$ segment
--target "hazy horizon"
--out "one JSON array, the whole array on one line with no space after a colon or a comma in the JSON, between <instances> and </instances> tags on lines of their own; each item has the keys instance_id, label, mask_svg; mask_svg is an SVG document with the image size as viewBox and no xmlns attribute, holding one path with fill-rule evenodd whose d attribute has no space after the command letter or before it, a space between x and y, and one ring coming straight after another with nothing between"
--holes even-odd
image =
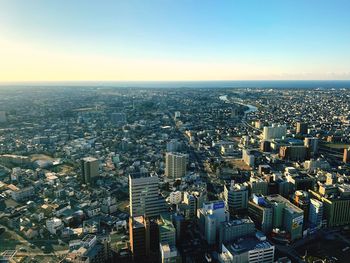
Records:
<instances>
[{"instance_id":1,"label":"hazy horizon","mask_svg":"<svg viewBox=\"0 0 350 263\"><path fill-rule=\"evenodd\" d=\"M348 28L350 17L348 13L350 2L342 0L328 1L279 0L259 1L223 1L219 4L212 1L164 1L160 0L140 1L136 0L124 1L37 1L3 0L0 4L0 81L20 82L35 81L155 81L250 80L350 80L350 34Z\"/></svg>"}]
</instances>

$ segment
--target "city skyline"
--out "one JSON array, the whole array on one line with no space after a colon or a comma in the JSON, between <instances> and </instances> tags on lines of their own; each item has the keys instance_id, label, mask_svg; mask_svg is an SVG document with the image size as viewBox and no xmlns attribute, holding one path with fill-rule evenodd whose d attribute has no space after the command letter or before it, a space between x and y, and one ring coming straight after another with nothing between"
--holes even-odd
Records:
<instances>
[{"instance_id":1,"label":"city skyline","mask_svg":"<svg viewBox=\"0 0 350 263\"><path fill-rule=\"evenodd\" d=\"M0 82L54 81L156 81L237 80L345 80L350 79L350 62L347 47L350 43L350 36L347 26L350 22L347 11L350 4L346 1L265 1L263 5L258 1L224 1L219 4L208 1L105 1L98 3L91 1L5 1L0 3L0 58Z\"/></svg>"}]
</instances>

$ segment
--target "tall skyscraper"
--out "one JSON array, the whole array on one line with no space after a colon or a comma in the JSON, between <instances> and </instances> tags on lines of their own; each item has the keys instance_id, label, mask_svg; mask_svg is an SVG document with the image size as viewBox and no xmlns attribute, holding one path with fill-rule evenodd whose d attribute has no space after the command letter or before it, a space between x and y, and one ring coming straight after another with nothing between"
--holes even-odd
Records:
<instances>
[{"instance_id":1,"label":"tall skyscraper","mask_svg":"<svg viewBox=\"0 0 350 263\"><path fill-rule=\"evenodd\" d=\"M167 208L165 206L165 201L160 197L158 193L159 187L159 180L156 175L152 176L148 174L136 173L129 175L129 192L130 212L130 216L134 217L144 215L148 217L156 217Z\"/></svg>"},{"instance_id":2,"label":"tall skyscraper","mask_svg":"<svg viewBox=\"0 0 350 263\"><path fill-rule=\"evenodd\" d=\"M169 178L175 179L183 177L186 173L187 158L188 158L186 154L170 152L166 153L166 166L165 175Z\"/></svg>"},{"instance_id":3,"label":"tall skyscraper","mask_svg":"<svg viewBox=\"0 0 350 263\"><path fill-rule=\"evenodd\" d=\"M91 157L86 157L81 160L81 167L82 175L81 173L82 181L83 183L88 184L92 184L94 183L94 179L98 176L99 172L99 160L95 158Z\"/></svg>"}]
</instances>

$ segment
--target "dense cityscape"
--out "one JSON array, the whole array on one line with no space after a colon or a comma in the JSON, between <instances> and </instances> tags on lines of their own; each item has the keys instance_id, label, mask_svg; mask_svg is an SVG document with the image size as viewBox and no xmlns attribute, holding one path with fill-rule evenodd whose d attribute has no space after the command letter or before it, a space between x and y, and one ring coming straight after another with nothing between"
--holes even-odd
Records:
<instances>
[{"instance_id":1,"label":"dense cityscape","mask_svg":"<svg viewBox=\"0 0 350 263\"><path fill-rule=\"evenodd\" d=\"M0 90L0 262L75 262L80 263L115 262L218 262L222 263L261 262L348 262L350 249L350 89L304 88L129 88L106 86L78 86L42 87L2 86Z\"/></svg>"}]
</instances>

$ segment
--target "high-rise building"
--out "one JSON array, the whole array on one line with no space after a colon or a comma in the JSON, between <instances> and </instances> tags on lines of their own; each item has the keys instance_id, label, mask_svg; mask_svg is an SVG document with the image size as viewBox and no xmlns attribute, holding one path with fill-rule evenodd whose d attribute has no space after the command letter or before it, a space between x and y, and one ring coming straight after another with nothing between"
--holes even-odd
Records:
<instances>
[{"instance_id":1,"label":"high-rise building","mask_svg":"<svg viewBox=\"0 0 350 263\"><path fill-rule=\"evenodd\" d=\"M307 153L306 148L305 146L297 145L289 145L287 146L282 146L280 147L279 156L283 159L284 159L292 161L303 161L306 159Z\"/></svg>"},{"instance_id":2,"label":"high-rise building","mask_svg":"<svg viewBox=\"0 0 350 263\"><path fill-rule=\"evenodd\" d=\"M225 204L231 215L239 214L242 212L246 211L248 206L248 189L246 185L240 184L235 184L232 180L230 185L224 185L224 198Z\"/></svg>"},{"instance_id":3,"label":"high-rise building","mask_svg":"<svg viewBox=\"0 0 350 263\"><path fill-rule=\"evenodd\" d=\"M267 195L268 193L268 182L262 178L261 177L251 176L249 181L248 183L250 190L250 194L258 194Z\"/></svg>"},{"instance_id":4,"label":"high-rise building","mask_svg":"<svg viewBox=\"0 0 350 263\"><path fill-rule=\"evenodd\" d=\"M161 263L176 263L180 262L180 260L178 252L175 246L172 246L166 243L160 243L160 249L161 259Z\"/></svg>"},{"instance_id":5,"label":"high-rise building","mask_svg":"<svg viewBox=\"0 0 350 263\"><path fill-rule=\"evenodd\" d=\"M324 184L319 186L318 192L310 190L309 191L313 196L316 199L323 203L323 213L329 227L332 227L348 225L350 224L350 187L344 184L340 185L328 185Z\"/></svg>"},{"instance_id":6,"label":"high-rise building","mask_svg":"<svg viewBox=\"0 0 350 263\"><path fill-rule=\"evenodd\" d=\"M251 167L253 167L255 163L255 158L254 154L253 154L247 149L243 149L242 152L242 159L245 163Z\"/></svg>"},{"instance_id":7,"label":"high-rise building","mask_svg":"<svg viewBox=\"0 0 350 263\"><path fill-rule=\"evenodd\" d=\"M304 222L308 222L309 220L309 214L310 200L309 195L307 191L304 191L296 190L292 197L293 204L300 208L304 211Z\"/></svg>"},{"instance_id":8,"label":"high-rise building","mask_svg":"<svg viewBox=\"0 0 350 263\"><path fill-rule=\"evenodd\" d=\"M81 160L81 169L82 175L81 173L82 182L85 184L93 184L95 179L99 174L99 160L95 158L91 157L86 157Z\"/></svg>"},{"instance_id":9,"label":"high-rise building","mask_svg":"<svg viewBox=\"0 0 350 263\"><path fill-rule=\"evenodd\" d=\"M286 136L287 131L287 127L284 125L279 125L273 124L270 127L266 126L263 129L263 138L261 139L265 140L280 139Z\"/></svg>"},{"instance_id":10,"label":"high-rise building","mask_svg":"<svg viewBox=\"0 0 350 263\"><path fill-rule=\"evenodd\" d=\"M257 228L266 234L267 234L271 233L273 226L273 209L271 205L267 202L263 196L253 194L253 196L252 201L249 201L248 208L248 214L252 219L254 221Z\"/></svg>"},{"instance_id":11,"label":"high-rise building","mask_svg":"<svg viewBox=\"0 0 350 263\"><path fill-rule=\"evenodd\" d=\"M150 233L149 220L142 216L138 216L140 217L130 217L129 220L129 231L130 247L132 254L133 259L136 263L139 260L143 260L149 257L150 253Z\"/></svg>"},{"instance_id":12,"label":"high-rise building","mask_svg":"<svg viewBox=\"0 0 350 263\"><path fill-rule=\"evenodd\" d=\"M282 229L288 232L290 236L290 240L294 240L302 237L302 233L304 214L303 216L304 211L298 207L294 205L285 198L279 195L270 195L266 197L266 201L273 207L273 227L275 228Z\"/></svg>"},{"instance_id":13,"label":"high-rise building","mask_svg":"<svg viewBox=\"0 0 350 263\"><path fill-rule=\"evenodd\" d=\"M196 214L197 208L196 204L196 200L194 196L191 194L187 192L185 192L184 197L184 202L188 207L188 213L187 218L193 218Z\"/></svg>"},{"instance_id":14,"label":"high-rise building","mask_svg":"<svg viewBox=\"0 0 350 263\"><path fill-rule=\"evenodd\" d=\"M309 154L309 156L313 157L314 156L318 153L318 145L319 139L315 137L306 137L304 140L304 145L307 149Z\"/></svg>"},{"instance_id":15,"label":"high-rise building","mask_svg":"<svg viewBox=\"0 0 350 263\"><path fill-rule=\"evenodd\" d=\"M296 125L296 133L299 134L306 135L308 130L308 126L307 123L301 122L297 122Z\"/></svg>"},{"instance_id":16,"label":"high-rise building","mask_svg":"<svg viewBox=\"0 0 350 263\"><path fill-rule=\"evenodd\" d=\"M233 241L241 237L254 234L255 232L255 226L253 221L249 218L243 218L241 219L237 219L224 222L219 225L219 240L218 247L221 248L222 244L225 242Z\"/></svg>"},{"instance_id":17,"label":"high-rise building","mask_svg":"<svg viewBox=\"0 0 350 263\"><path fill-rule=\"evenodd\" d=\"M343 161L344 163L348 163L350 160L350 148L345 148L343 154Z\"/></svg>"},{"instance_id":18,"label":"high-rise building","mask_svg":"<svg viewBox=\"0 0 350 263\"><path fill-rule=\"evenodd\" d=\"M185 154L179 153L170 152L166 153L166 162L165 175L169 178L175 179L183 177L186 173L186 169L188 156Z\"/></svg>"},{"instance_id":19,"label":"high-rise building","mask_svg":"<svg viewBox=\"0 0 350 263\"><path fill-rule=\"evenodd\" d=\"M317 200L317 199L312 198L310 199L309 216L309 222L313 225L311 226L319 227L321 226L323 217L323 203Z\"/></svg>"},{"instance_id":20,"label":"high-rise building","mask_svg":"<svg viewBox=\"0 0 350 263\"><path fill-rule=\"evenodd\" d=\"M160 215L160 213L166 211L165 202L159 195L159 178L155 175L152 176L148 174L136 173L129 175L129 192L130 212L130 216L134 217L144 215L148 217L156 217Z\"/></svg>"},{"instance_id":21,"label":"high-rise building","mask_svg":"<svg viewBox=\"0 0 350 263\"><path fill-rule=\"evenodd\" d=\"M163 244L168 244L171 246L175 246L176 244L176 230L172 222L169 214L167 213L163 213L158 221L159 233L159 242Z\"/></svg>"},{"instance_id":22,"label":"high-rise building","mask_svg":"<svg viewBox=\"0 0 350 263\"><path fill-rule=\"evenodd\" d=\"M222 200L213 201L204 203L202 208L198 210L199 225L206 241L211 245L216 243L220 224L229 220L229 214L225 208L225 204Z\"/></svg>"}]
</instances>

